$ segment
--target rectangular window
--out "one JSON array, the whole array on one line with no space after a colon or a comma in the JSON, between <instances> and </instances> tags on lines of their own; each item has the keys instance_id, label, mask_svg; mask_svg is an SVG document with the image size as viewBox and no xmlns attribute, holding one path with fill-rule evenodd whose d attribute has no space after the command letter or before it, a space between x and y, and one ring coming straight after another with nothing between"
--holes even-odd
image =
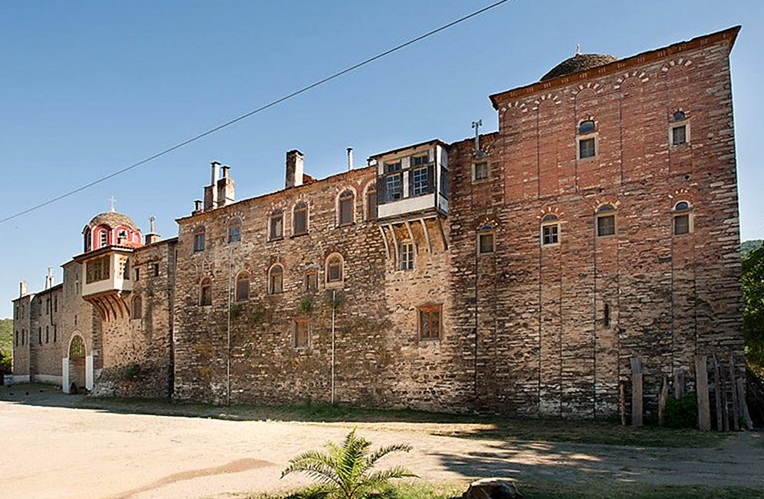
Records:
<instances>
[{"instance_id":1,"label":"rectangular window","mask_svg":"<svg viewBox=\"0 0 764 499\"><path fill-rule=\"evenodd\" d=\"M199 233L194 235L194 252L200 252L204 251L205 247L205 234L203 233Z\"/></svg>"},{"instance_id":2,"label":"rectangular window","mask_svg":"<svg viewBox=\"0 0 764 499\"><path fill-rule=\"evenodd\" d=\"M153 275L154 277L158 277L160 273L160 267L158 263L154 263L152 266L153 270Z\"/></svg>"},{"instance_id":3,"label":"rectangular window","mask_svg":"<svg viewBox=\"0 0 764 499\"><path fill-rule=\"evenodd\" d=\"M401 199L403 195L403 191L402 174L398 173L399 174L390 175L385 178L386 185L387 201L389 202Z\"/></svg>"},{"instance_id":4,"label":"rectangular window","mask_svg":"<svg viewBox=\"0 0 764 499\"><path fill-rule=\"evenodd\" d=\"M376 190L371 190L367 192L366 217L367 220L375 220L377 217L377 195Z\"/></svg>"},{"instance_id":5,"label":"rectangular window","mask_svg":"<svg viewBox=\"0 0 764 499\"><path fill-rule=\"evenodd\" d=\"M279 294L283 292L283 273L279 270L271 270L270 279L270 294Z\"/></svg>"},{"instance_id":6,"label":"rectangular window","mask_svg":"<svg viewBox=\"0 0 764 499\"><path fill-rule=\"evenodd\" d=\"M579 159L583 159L590 158L596 156L596 146L594 137L583 139L579 139L578 145L579 147Z\"/></svg>"},{"instance_id":7,"label":"rectangular window","mask_svg":"<svg viewBox=\"0 0 764 499\"><path fill-rule=\"evenodd\" d=\"M480 233L478 237L479 254L494 253L494 233Z\"/></svg>"},{"instance_id":8,"label":"rectangular window","mask_svg":"<svg viewBox=\"0 0 764 499\"><path fill-rule=\"evenodd\" d=\"M88 262L86 264L86 282L88 283L96 282L108 279L110 274L110 261L108 255Z\"/></svg>"},{"instance_id":9,"label":"rectangular window","mask_svg":"<svg viewBox=\"0 0 764 499\"><path fill-rule=\"evenodd\" d=\"M436 340L441 338L441 313L442 305L438 304L429 304L417 308L418 316L419 336L420 340Z\"/></svg>"},{"instance_id":10,"label":"rectangular window","mask_svg":"<svg viewBox=\"0 0 764 499\"><path fill-rule=\"evenodd\" d=\"M318 288L318 272L313 269L306 271L305 278L305 287L306 291L316 291Z\"/></svg>"},{"instance_id":11,"label":"rectangular window","mask_svg":"<svg viewBox=\"0 0 764 499\"><path fill-rule=\"evenodd\" d=\"M402 167L402 164L400 160L399 160L395 162L385 163L384 168L384 172L386 173L390 173L398 171L400 171Z\"/></svg>"},{"instance_id":12,"label":"rectangular window","mask_svg":"<svg viewBox=\"0 0 764 499\"><path fill-rule=\"evenodd\" d=\"M269 239L272 240L281 239L283 236L283 213L278 213L276 214L272 214L270 220L270 230Z\"/></svg>"},{"instance_id":13,"label":"rectangular window","mask_svg":"<svg viewBox=\"0 0 764 499\"><path fill-rule=\"evenodd\" d=\"M686 144L687 142L686 129L686 125L681 125L672 127L671 132L671 142L674 146Z\"/></svg>"},{"instance_id":14,"label":"rectangular window","mask_svg":"<svg viewBox=\"0 0 764 499\"><path fill-rule=\"evenodd\" d=\"M597 217L597 236L602 237L607 236L611 236L615 234L615 215L606 215Z\"/></svg>"},{"instance_id":15,"label":"rectangular window","mask_svg":"<svg viewBox=\"0 0 764 499\"><path fill-rule=\"evenodd\" d=\"M674 235L679 235L688 234L690 231L690 218L689 214L683 214L674 216Z\"/></svg>"},{"instance_id":16,"label":"rectangular window","mask_svg":"<svg viewBox=\"0 0 764 499\"><path fill-rule=\"evenodd\" d=\"M473 165L473 181L477 181L484 180L488 178L489 170L487 162L481 162Z\"/></svg>"},{"instance_id":17,"label":"rectangular window","mask_svg":"<svg viewBox=\"0 0 764 499\"><path fill-rule=\"evenodd\" d=\"M405 242L400 245L399 251L399 270L410 270L414 268L414 260L415 250L413 242Z\"/></svg>"},{"instance_id":18,"label":"rectangular window","mask_svg":"<svg viewBox=\"0 0 764 499\"><path fill-rule=\"evenodd\" d=\"M412 196L419 196L431 192L431 183L429 177L428 168L419 168L412 171Z\"/></svg>"},{"instance_id":19,"label":"rectangular window","mask_svg":"<svg viewBox=\"0 0 764 499\"><path fill-rule=\"evenodd\" d=\"M136 281L140 280L140 268L135 268L134 271L134 280Z\"/></svg>"},{"instance_id":20,"label":"rectangular window","mask_svg":"<svg viewBox=\"0 0 764 499\"><path fill-rule=\"evenodd\" d=\"M337 282L342 281L342 262L338 258L334 258L330 260L327 266L327 282Z\"/></svg>"},{"instance_id":21,"label":"rectangular window","mask_svg":"<svg viewBox=\"0 0 764 499\"><path fill-rule=\"evenodd\" d=\"M417 155L412 157L412 167L414 167L426 165L430 162L429 159L429 154L426 153L424 154Z\"/></svg>"},{"instance_id":22,"label":"rectangular window","mask_svg":"<svg viewBox=\"0 0 764 499\"><path fill-rule=\"evenodd\" d=\"M249 299L250 295L250 282L248 277L244 276L240 276L236 282L236 290L235 297L236 301L244 301Z\"/></svg>"},{"instance_id":23,"label":"rectangular window","mask_svg":"<svg viewBox=\"0 0 764 499\"><path fill-rule=\"evenodd\" d=\"M294 321L294 348L308 348L310 344L310 333L309 321L305 318L301 318Z\"/></svg>"},{"instance_id":24,"label":"rectangular window","mask_svg":"<svg viewBox=\"0 0 764 499\"><path fill-rule=\"evenodd\" d=\"M551 224L547 225L542 225L542 245L553 245L559 243L559 224Z\"/></svg>"},{"instance_id":25,"label":"rectangular window","mask_svg":"<svg viewBox=\"0 0 764 499\"><path fill-rule=\"evenodd\" d=\"M611 322L610 305L606 303L605 305L604 303L603 319L604 327L609 328Z\"/></svg>"}]
</instances>

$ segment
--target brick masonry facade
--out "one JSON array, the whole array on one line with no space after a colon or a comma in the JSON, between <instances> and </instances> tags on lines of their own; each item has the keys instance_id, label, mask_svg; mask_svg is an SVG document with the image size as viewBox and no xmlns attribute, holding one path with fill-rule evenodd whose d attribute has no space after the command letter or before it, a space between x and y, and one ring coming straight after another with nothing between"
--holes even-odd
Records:
<instances>
[{"instance_id":1,"label":"brick masonry facade","mask_svg":"<svg viewBox=\"0 0 764 499\"><path fill-rule=\"evenodd\" d=\"M378 155L370 165L317 181L302 173L302 155L294 150L287 154L287 189L236 203L227 167L213 164L213 180L191 215L178 219L178 238L115 250L127 256L130 282L113 269L114 288L83 299L73 282L99 253L83 254L64 266L64 287L16 299L16 331L41 327L20 312L26 306L34 318L47 294L62 293L61 345L51 357L35 339L14 349L15 371L59 375L73 335L80 334L93 363L94 392L102 394L160 397L221 403L337 402L361 406L408 407L450 412L492 411L516 415L595 418L612 416L628 401L631 358L638 357L644 368L646 409L654 412L661 378L682 371L692 384L695 355L734 356L742 370L743 353L737 192L729 56L738 28L732 29L490 96L499 116L499 131L480 136L480 155L472 139L446 144L435 141ZM436 204L428 208L416 203L415 156L428 150L430 183L441 165L449 188L431 186ZM405 207L393 216L376 217L374 208L387 199ZM392 178L410 167L405 188ZM404 200L391 195L399 186Z\"/></svg>"}]
</instances>

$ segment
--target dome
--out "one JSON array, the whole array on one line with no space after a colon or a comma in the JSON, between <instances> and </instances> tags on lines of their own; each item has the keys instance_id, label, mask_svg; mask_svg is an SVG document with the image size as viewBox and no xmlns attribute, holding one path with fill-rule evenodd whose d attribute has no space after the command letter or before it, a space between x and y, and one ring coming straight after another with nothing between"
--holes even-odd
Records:
<instances>
[{"instance_id":1,"label":"dome","mask_svg":"<svg viewBox=\"0 0 764 499\"><path fill-rule=\"evenodd\" d=\"M106 225L112 228L122 225L127 227L134 231L138 230L137 226L129 216L115 212L105 212L94 217L87 225L88 227L92 228L101 225Z\"/></svg>"},{"instance_id":2,"label":"dome","mask_svg":"<svg viewBox=\"0 0 764 499\"><path fill-rule=\"evenodd\" d=\"M618 59L612 55L598 54L576 54L576 55L560 63L544 75L539 81L544 81L563 76L587 70L614 62Z\"/></svg>"}]
</instances>

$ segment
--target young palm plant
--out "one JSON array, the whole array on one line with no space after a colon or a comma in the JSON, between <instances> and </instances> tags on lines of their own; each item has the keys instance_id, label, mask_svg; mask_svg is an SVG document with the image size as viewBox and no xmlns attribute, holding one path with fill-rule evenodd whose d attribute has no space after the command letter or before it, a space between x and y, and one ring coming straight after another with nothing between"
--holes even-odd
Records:
<instances>
[{"instance_id":1,"label":"young palm plant","mask_svg":"<svg viewBox=\"0 0 764 499\"><path fill-rule=\"evenodd\" d=\"M328 484L334 493L342 499L356 499L364 497L367 493L385 485L390 479L417 476L399 465L382 471L371 472L377 461L389 453L401 451L407 452L411 450L411 446L399 444L380 448L370 453L371 442L357 435L354 428L345 438L341 445L329 442L325 445L327 452L314 451L304 453L290 460L290 465L281 473L281 478L292 472L302 472L321 483Z\"/></svg>"}]
</instances>

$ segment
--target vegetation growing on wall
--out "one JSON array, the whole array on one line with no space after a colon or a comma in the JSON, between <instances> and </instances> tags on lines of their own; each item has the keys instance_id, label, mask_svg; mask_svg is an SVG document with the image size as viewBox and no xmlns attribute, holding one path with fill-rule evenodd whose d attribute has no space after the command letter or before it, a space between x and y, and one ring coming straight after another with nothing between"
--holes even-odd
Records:
<instances>
[{"instance_id":1,"label":"vegetation growing on wall","mask_svg":"<svg viewBox=\"0 0 764 499\"><path fill-rule=\"evenodd\" d=\"M743 259L742 283L745 350L746 359L750 367L760 378L764 376L764 246L759 245L757 249L747 254Z\"/></svg>"}]
</instances>

